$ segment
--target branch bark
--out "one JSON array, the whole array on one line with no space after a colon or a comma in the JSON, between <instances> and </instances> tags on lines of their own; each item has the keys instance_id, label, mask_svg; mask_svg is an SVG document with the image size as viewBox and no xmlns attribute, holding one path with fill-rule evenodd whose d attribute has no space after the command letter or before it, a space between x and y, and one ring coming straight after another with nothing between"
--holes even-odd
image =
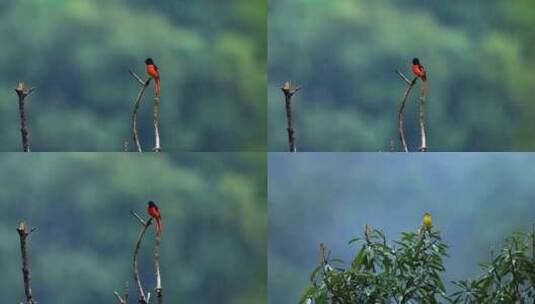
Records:
<instances>
[{"instance_id":1,"label":"branch bark","mask_svg":"<svg viewBox=\"0 0 535 304\"><path fill-rule=\"evenodd\" d=\"M138 82L140 86L140 90L135 101L134 105L134 109L132 113L131 120L131 130L134 143L138 152L142 152L142 149L137 128L137 115L141 102L142 102L142 98L146 89L150 83L151 79L150 76L145 82L135 73L131 70L129 70L130 75Z\"/></svg>"},{"instance_id":2,"label":"branch bark","mask_svg":"<svg viewBox=\"0 0 535 304\"><path fill-rule=\"evenodd\" d=\"M428 148L427 145L426 141L425 124L425 107L424 109L425 103L425 99L427 92L428 81L423 81L422 84L422 88L421 93L419 99L419 118L420 140L420 146L419 151L422 152L426 152Z\"/></svg>"},{"instance_id":3,"label":"branch bark","mask_svg":"<svg viewBox=\"0 0 535 304\"><path fill-rule=\"evenodd\" d=\"M150 218L146 221L142 219L138 214L131 210L131 214L138 220L142 227L137 240L134 252L133 261L133 273L134 279L137 285L138 297L138 303L143 304L148 304L150 299L150 293L145 294L140 277L139 272L139 253L142 241L146 231L152 222L152 218Z\"/></svg>"},{"instance_id":4,"label":"branch bark","mask_svg":"<svg viewBox=\"0 0 535 304\"><path fill-rule=\"evenodd\" d=\"M21 221L17 229L18 235L19 233L21 251L22 263L22 269L24 285L24 289L26 298L26 304L33 304L37 303L32 294L31 285L31 280L27 250L27 238L36 228L29 230L26 221Z\"/></svg>"},{"instance_id":5,"label":"branch bark","mask_svg":"<svg viewBox=\"0 0 535 304\"><path fill-rule=\"evenodd\" d=\"M286 81L281 90L283 91L285 98L285 102L287 121L287 127L289 147L289 152L296 152L295 137L295 132L292 125L292 119L291 100L294 94L302 88L298 87L293 89L290 81Z\"/></svg>"},{"instance_id":6,"label":"branch bark","mask_svg":"<svg viewBox=\"0 0 535 304\"><path fill-rule=\"evenodd\" d=\"M154 152L160 152L161 150L160 144L159 127L159 105L160 101L159 100L159 96L156 95L153 100L153 125L154 129L155 145L153 149Z\"/></svg>"},{"instance_id":7,"label":"branch bark","mask_svg":"<svg viewBox=\"0 0 535 304\"><path fill-rule=\"evenodd\" d=\"M156 274L155 272L156 278L156 286L155 290L157 298L158 304L162 304L163 302L163 291L161 282L160 263L160 248L161 232L157 232L155 242L155 266Z\"/></svg>"},{"instance_id":8,"label":"branch bark","mask_svg":"<svg viewBox=\"0 0 535 304\"><path fill-rule=\"evenodd\" d=\"M396 72L402 79L407 85L406 91L404 93L401 99L400 107L398 113L398 131L400 139L400 144L403 152L409 152L405 137L403 126L403 113L405 108L406 102L411 91L416 82L417 78L416 77L411 81L397 69Z\"/></svg>"},{"instance_id":9,"label":"branch bark","mask_svg":"<svg viewBox=\"0 0 535 304\"><path fill-rule=\"evenodd\" d=\"M120 304L128 304L128 299L129 291L128 280L125 284L125 287L123 296L122 296L116 291L114 291L114 295L115 295L119 303Z\"/></svg>"},{"instance_id":10,"label":"branch bark","mask_svg":"<svg viewBox=\"0 0 535 304\"><path fill-rule=\"evenodd\" d=\"M21 127L20 131L21 131L22 142L23 152L30 152L29 134L26 123L25 103L25 99L29 96L34 92L35 88L26 89L23 82L19 82L15 90L18 96L19 102L19 110Z\"/></svg>"}]
</instances>

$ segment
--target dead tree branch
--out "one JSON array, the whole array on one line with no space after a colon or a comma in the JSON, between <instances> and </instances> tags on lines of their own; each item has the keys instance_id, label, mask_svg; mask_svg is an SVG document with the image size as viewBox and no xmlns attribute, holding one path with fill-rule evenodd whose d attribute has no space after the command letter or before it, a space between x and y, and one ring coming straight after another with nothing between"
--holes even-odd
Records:
<instances>
[{"instance_id":1,"label":"dead tree branch","mask_svg":"<svg viewBox=\"0 0 535 304\"><path fill-rule=\"evenodd\" d=\"M160 231L156 233L155 246L155 265L156 285L155 290L158 302L158 304L162 304L163 302L163 291L161 282L160 263L160 247L161 235L161 231Z\"/></svg>"},{"instance_id":2,"label":"dead tree branch","mask_svg":"<svg viewBox=\"0 0 535 304\"><path fill-rule=\"evenodd\" d=\"M142 227L137 240L134 252L133 261L133 273L134 279L137 285L138 295L138 303L143 304L148 304L150 299L150 293L145 294L140 277L139 272L139 253L142 241L146 231L152 222L152 218L150 218L146 221L142 219L138 214L131 210L131 214L138 220Z\"/></svg>"},{"instance_id":3,"label":"dead tree branch","mask_svg":"<svg viewBox=\"0 0 535 304\"><path fill-rule=\"evenodd\" d=\"M19 102L19 109L21 128L22 146L24 152L30 152L29 137L29 133L27 127L26 121L25 104L25 99L29 96L34 92L35 88L26 89L23 82L19 82L15 90L18 96Z\"/></svg>"},{"instance_id":4,"label":"dead tree branch","mask_svg":"<svg viewBox=\"0 0 535 304\"><path fill-rule=\"evenodd\" d=\"M20 242L22 262L22 269L24 285L24 289L26 298L26 304L33 304L37 303L33 297L31 287L30 280L31 280L27 250L27 238L32 232L36 230L36 227L29 230L26 221L21 221L17 229L20 238Z\"/></svg>"},{"instance_id":5,"label":"dead tree branch","mask_svg":"<svg viewBox=\"0 0 535 304\"><path fill-rule=\"evenodd\" d=\"M134 109L131 118L131 130L134 143L138 152L142 152L141 144L140 143L139 136L137 128L137 115L140 105L142 101L142 98L146 89L150 83L151 79L150 76L145 82L135 73L131 70L129 70L130 75L138 82L140 86L140 90L135 101L134 105Z\"/></svg>"},{"instance_id":6,"label":"dead tree branch","mask_svg":"<svg viewBox=\"0 0 535 304\"><path fill-rule=\"evenodd\" d=\"M287 127L289 147L290 152L296 152L295 137L295 132L292 125L292 119L291 100L294 94L301 89L301 87L293 88L290 81L286 81L281 89L284 94L285 98L286 113L287 119Z\"/></svg>"},{"instance_id":7,"label":"dead tree branch","mask_svg":"<svg viewBox=\"0 0 535 304\"><path fill-rule=\"evenodd\" d=\"M159 127L159 106L160 102L159 100L159 96L155 95L155 96L153 100L153 125L154 129L155 145L153 149L154 152L160 152L161 150L160 144Z\"/></svg>"},{"instance_id":8,"label":"dead tree branch","mask_svg":"<svg viewBox=\"0 0 535 304\"><path fill-rule=\"evenodd\" d=\"M411 91L416 82L417 78L416 77L411 81L397 69L396 72L402 79L407 85L406 91L404 93L401 99L400 107L398 113L398 129L402 151L409 152L405 137L403 126L403 112L405 108L406 102Z\"/></svg>"},{"instance_id":9,"label":"dead tree branch","mask_svg":"<svg viewBox=\"0 0 535 304\"><path fill-rule=\"evenodd\" d=\"M120 304L128 304L128 299L129 291L128 280L125 284L125 287L123 296L122 296L116 291L114 291L114 295L115 295L119 303Z\"/></svg>"},{"instance_id":10,"label":"dead tree branch","mask_svg":"<svg viewBox=\"0 0 535 304\"><path fill-rule=\"evenodd\" d=\"M419 118L420 140L420 144L419 151L422 152L426 152L428 148L426 142L425 123L424 115L425 111L424 107L425 105L425 99L427 92L427 88L428 84L427 81L423 81L422 84L422 88L421 93L419 99Z\"/></svg>"}]
</instances>

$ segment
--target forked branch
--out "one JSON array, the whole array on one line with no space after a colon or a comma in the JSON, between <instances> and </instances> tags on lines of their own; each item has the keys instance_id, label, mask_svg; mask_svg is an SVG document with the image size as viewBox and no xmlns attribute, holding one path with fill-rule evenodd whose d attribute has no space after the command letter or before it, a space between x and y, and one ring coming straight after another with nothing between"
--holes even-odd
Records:
<instances>
[{"instance_id":1,"label":"forked branch","mask_svg":"<svg viewBox=\"0 0 535 304\"><path fill-rule=\"evenodd\" d=\"M137 117L138 111L142 101L142 98L146 89L150 83L151 79L149 76L145 82L135 73L131 70L129 70L130 75L138 82L140 86L140 90L136 98L134 105L134 109L132 113L131 120L131 131L134 144L138 152L142 152L142 149L139 137L137 123Z\"/></svg>"},{"instance_id":2,"label":"forked branch","mask_svg":"<svg viewBox=\"0 0 535 304\"><path fill-rule=\"evenodd\" d=\"M409 152L407 144L403 127L403 113L405 108L406 102L411 91L417 80L416 76L411 82L403 73L398 70L395 71L407 85L407 87L401 99L400 107L398 113L398 130L402 151Z\"/></svg>"},{"instance_id":3,"label":"forked branch","mask_svg":"<svg viewBox=\"0 0 535 304\"><path fill-rule=\"evenodd\" d=\"M152 222L152 218L150 218L146 221L141 218L138 214L131 210L131 214L138 220L141 225L141 229L137 240L134 252L133 261L133 276L137 286L138 296L138 303L143 304L148 304L150 299L150 293L146 294L143 288L139 273L139 253L142 241L146 231Z\"/></svg>"},{"instance_id":4,"label":"forked branch","mask_svg":"<svg viewBox=\"0 0 535 304\"><path fill-rule=\"evenodd\" d=\"M124 292L122 296L116 291L114 291L114 295L115 295L119 303L120 304L128 304L128 300L129 290L128 282L126 282Z\"/></svg>"}]
</instances>

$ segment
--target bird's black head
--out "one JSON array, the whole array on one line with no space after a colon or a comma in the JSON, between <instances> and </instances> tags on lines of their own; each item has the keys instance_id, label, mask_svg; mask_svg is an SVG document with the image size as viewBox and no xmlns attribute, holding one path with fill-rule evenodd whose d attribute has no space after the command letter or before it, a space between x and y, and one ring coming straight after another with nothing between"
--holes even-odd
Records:
<instances>
[{"instance_id":1,"label":"bird's black head","mask_svg":"<svg viewBox=\"0 0 535 304\"><path fill-rule=\"evenodd\" d=\"M145 64L149 65L150 64L154 64L154 62L152 58L148 58L145 60Z\"/></svg>"},{"instance_id":2,"label":"bird's black head","mask_svg":"<svg viewBox=\"0 0 535 304\"><path fill-rule=\"evenodd\" d=\"M412 64L419 65L420 63L418 58L413 58L412 63Z\"/></svg>"},{"instance_id":3,"label":"bird's black head","mask_svg":"<svg viewBox=\"0 0 535 304\"><path fill-rule=\"evenodd\" d=\"M155 207L156 206L154 202L153 201L149 201L148 204L149 207Z\"/></svg>"}]
</instances>

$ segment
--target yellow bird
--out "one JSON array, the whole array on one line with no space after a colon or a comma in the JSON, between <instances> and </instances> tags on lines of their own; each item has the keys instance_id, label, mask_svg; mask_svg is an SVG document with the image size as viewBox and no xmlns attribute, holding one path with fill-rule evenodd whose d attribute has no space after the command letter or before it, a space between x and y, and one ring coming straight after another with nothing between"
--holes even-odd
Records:
<instances>
[{"instance_id":1,"label":"yellow bird","mask_svg":"<svg viewBox=\"0 0 535 304\"><path fill-rule=\"evenodd\" d=\"M432 217L430 213L425 213L423 217L423 223L422 225L425 230L430 231L432 227Z\"/></svg>"}]
</instances>

